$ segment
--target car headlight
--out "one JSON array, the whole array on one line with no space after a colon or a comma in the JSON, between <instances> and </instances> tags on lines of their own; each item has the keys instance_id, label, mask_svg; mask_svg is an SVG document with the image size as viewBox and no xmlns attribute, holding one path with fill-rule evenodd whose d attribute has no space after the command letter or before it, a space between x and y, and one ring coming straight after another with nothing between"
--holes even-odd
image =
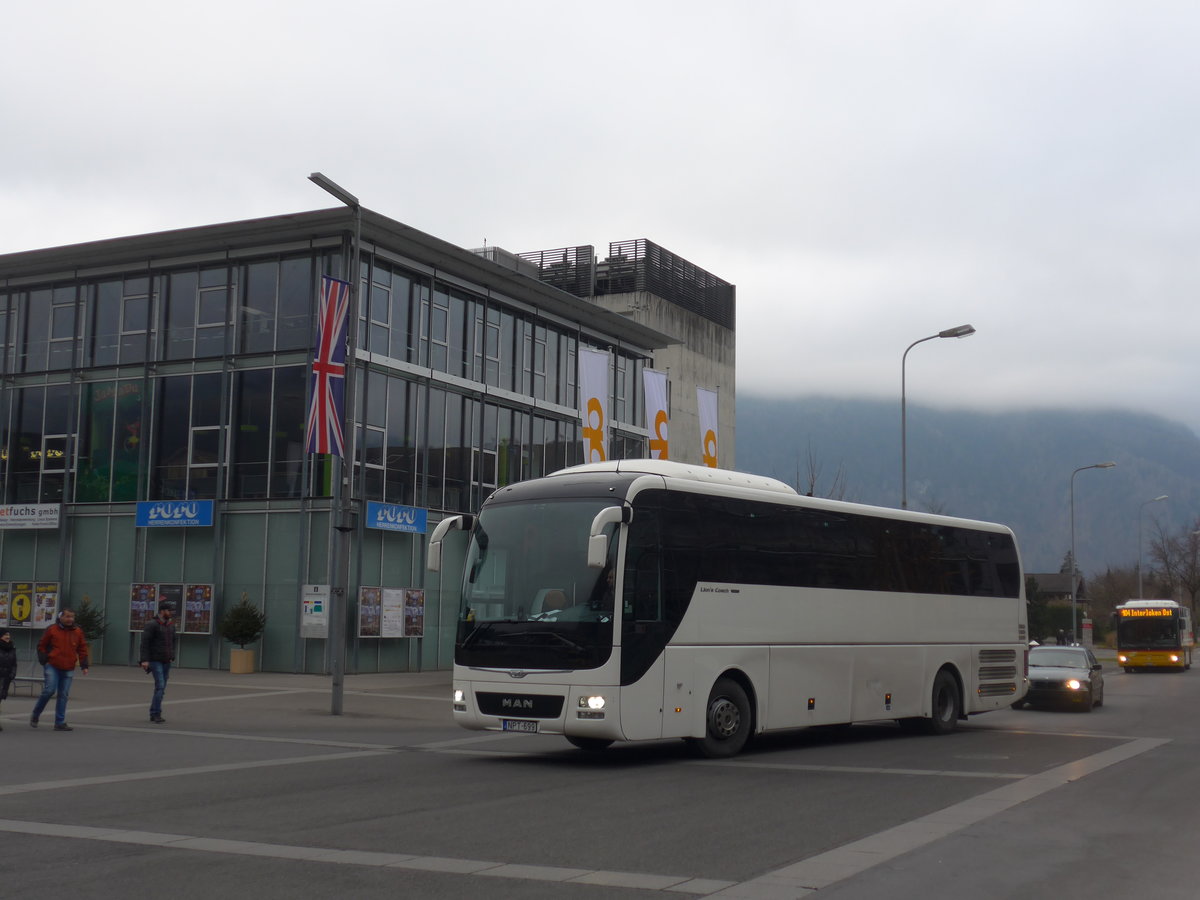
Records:
<instances>
[{"instance_id":1,"label":"car headlight","mask_svg":"<svg viewBox=\"0 0 1200 900\"><path fill-rule=\"evenodd\" d=\"M1071 690L1080 690L1082 686L1081 682L1076 679L1071 679L1066 681L1066 687Z\"/></svg>"}]
</instances>

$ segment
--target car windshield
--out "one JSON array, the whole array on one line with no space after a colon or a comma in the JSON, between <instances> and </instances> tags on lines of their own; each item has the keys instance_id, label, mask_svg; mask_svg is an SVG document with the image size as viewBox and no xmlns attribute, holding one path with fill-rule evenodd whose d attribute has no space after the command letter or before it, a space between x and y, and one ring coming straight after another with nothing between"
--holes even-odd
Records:
<instances>
[{"instance_id":1,"label":"car windshield","mask_svg":"<svg viewBox=\"0 0 1200 900\"><path fill-rule=\"evenodd\" d=\"M1090 668L1086 653L1081 650L1050 648L1036 648L1030 651L1029 662L1030 667L1064 667L1086 669Z\"/></svg>"}]
</instances>

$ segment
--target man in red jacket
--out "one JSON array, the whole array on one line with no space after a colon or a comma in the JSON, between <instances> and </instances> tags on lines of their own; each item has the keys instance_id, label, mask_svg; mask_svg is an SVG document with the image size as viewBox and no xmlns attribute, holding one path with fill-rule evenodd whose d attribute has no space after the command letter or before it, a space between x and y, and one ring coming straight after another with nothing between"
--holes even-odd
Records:
<instances>
[{"instance_id":1,"label":"man in red jacket","mask_svg":"<svg viewBox=\"0 0 1200 900\"><path fill-rule=\"evenodd\" d=\"M82 631L75 624L75 612L64 608L59 614L56 622L46 629L37 645L38 660L44 667L44 684L42 692L33 709L30 720L31 727L37 728L40 715L51 697L57 694L54 731L73 731L72 727L66 723L66 711L69 694L77 662L84 675L89 671L89 650Z\"/></svg>"}]
</instances>

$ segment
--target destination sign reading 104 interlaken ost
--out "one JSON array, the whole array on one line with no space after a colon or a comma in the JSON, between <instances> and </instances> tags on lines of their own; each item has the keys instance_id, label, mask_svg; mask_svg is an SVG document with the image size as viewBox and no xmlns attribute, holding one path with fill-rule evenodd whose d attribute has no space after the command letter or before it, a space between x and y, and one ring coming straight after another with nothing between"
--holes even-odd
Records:
<instances>
[{"instance_id":1,"label":"destination sign reading 104 interlaken ost","mask_svg":"<svg viewBox=\"0 0 1200 900\"><path fill-rule=\"evenodd\" d=\"M1174 615L1174 610L1165 608L1139 608L1135 609L1123 609L1119 610L1121 618L1132 617L1170 617Z\"/></svg>"}]
</instances>

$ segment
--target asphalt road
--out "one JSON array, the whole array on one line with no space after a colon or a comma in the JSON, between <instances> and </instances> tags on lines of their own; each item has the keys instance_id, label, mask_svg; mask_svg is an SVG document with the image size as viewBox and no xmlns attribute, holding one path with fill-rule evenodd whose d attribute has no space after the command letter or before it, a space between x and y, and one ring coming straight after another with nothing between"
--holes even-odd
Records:
<instances>
[{"instance_id":1,"label":"asphalt road","mask_svg":"<svg viewBox=\"0 0 1200 900\"><path fill-rule=\"evenodd\" d=\"M211 898L238 891L256 898L587 898L709 897L763 900L819 895L823 899L1154 897L1158 900L1198 897L1193 801L1200 793L1199 673L1126 675L1108 665L1106 704L1093 712L1006 710L974 718L946 738L908 736L889 723L767 736L734 761L699 761L678 741L616 747L600 757L583 754L556 737L470 733L449 720L449 673L349 676L342 717L330 716L329 680L316 677L175 670L160 726L146 721L151 680L137 670L105 666L75 680L69 716L74 732L53 732L50 708L36 731L27 725L31 697L11 697L0 711L0 897L54 896L76 888L91 900L148 896Z\"/></svg>"}]
</instances>

